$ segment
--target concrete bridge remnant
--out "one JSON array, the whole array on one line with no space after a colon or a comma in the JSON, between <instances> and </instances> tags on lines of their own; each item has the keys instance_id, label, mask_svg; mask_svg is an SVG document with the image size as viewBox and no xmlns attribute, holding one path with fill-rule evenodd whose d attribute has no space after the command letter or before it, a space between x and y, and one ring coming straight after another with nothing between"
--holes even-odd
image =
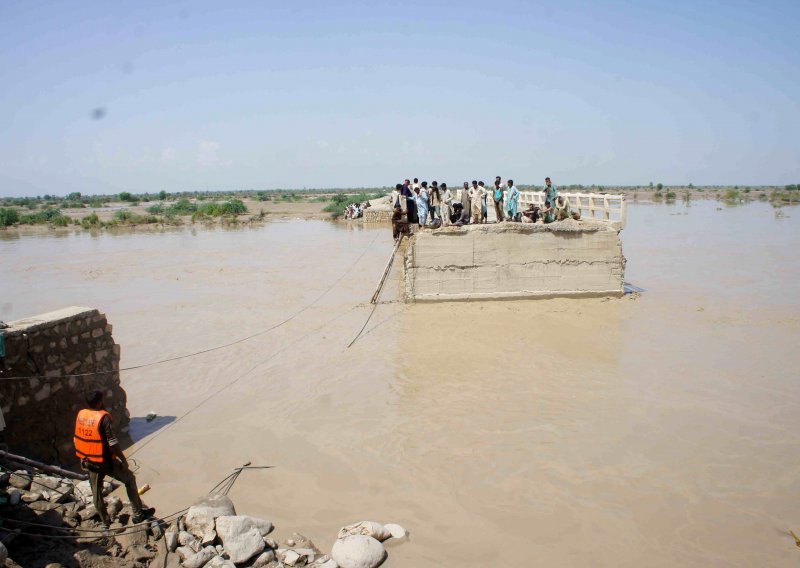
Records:
<instances>
[{"instance_id":1,"label":"concrete bridge remnant","mask_svg":"<svg viewBox=\"0 0 800 568\"><path fill-rule=\"evenodd\" d=\"M623 296L625 258L622 252L618 224L592 220L582 221L566 220L549 224L504 223L467 225L419 232L413 236L406 250L404 275L406 299L412 301L472 300L515 298Z\"/></svg>"},{"instance_id":2,"label":"concrete bridge remnant","mask_svg":"<svg viewBox=\"0 0 800 568\"><path fill-rule=\"evenodd\" d=\"M125 434L130 420L126 406L127 396L120 384L119 371L120 347L112 338L112 327L98 310L86 307L70 307L64 309L11 322L3 332L5 345L5 367L0 375L0 403L6 426L4 437L10 451L48 463L72 466L77 464L72 440L77 411L85 407L85 390L97 389L104 392L106 409L113 415L115 431Z\"/></svg>"}]
</instances>

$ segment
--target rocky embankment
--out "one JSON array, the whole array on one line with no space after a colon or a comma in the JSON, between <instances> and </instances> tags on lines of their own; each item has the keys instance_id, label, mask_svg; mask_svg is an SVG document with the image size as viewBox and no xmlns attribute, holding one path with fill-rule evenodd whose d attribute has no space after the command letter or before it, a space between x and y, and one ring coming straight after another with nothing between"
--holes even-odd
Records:
<instances>
[{"instance_id":1,"label":"rocky embankment","mask_svg":"<svg viewBox=\"0 0 800 568\"><path fill-rule=\"evenodd\" d=\"M148 566L162 568L270 568L304 566L323 568L372 568L384 562L387 554L382 542L390 538L405 539L406 531L398 525L366 521L343 527L336 537L329 554L325 554L308 539L296 533L281 543L269 537L274 527L270 521L236 513L234 505L226 495L210 494L184 511L136 525L132 524L130 504L111 494L112 484L105 483L105 501L113 522L107 531L98 523L88 481L79 481L22 470L0 472L0 495L7 497L0 507L0 564L10 568L34 566L48 568L143 568Z\"/></svg>"}]
</instances>

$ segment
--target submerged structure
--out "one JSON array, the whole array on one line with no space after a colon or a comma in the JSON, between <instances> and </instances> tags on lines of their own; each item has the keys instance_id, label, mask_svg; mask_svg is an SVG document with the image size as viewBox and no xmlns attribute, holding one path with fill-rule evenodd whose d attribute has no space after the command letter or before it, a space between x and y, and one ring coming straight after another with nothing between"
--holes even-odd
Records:
<instances>
[{"instance_id":1,"label":"submerged structure","mask_svg":"<svg viewBox=\"0 0 800 568\"><path fill-rule=\"evenodd\" d=\"M568 220L548 224L500 223L453 226L430 231L420 231L412 237L406 250L404 270L406 299L410 301L433 301L552 297L621 296L624 292L624 261L619 233L625 223L625 197L587 194L564 194L570 201L573 211L580 211L584 218L580 221ZM541 193L523 192L520 200L521 208L541 199Z\"/></svg>"}]
</instances>

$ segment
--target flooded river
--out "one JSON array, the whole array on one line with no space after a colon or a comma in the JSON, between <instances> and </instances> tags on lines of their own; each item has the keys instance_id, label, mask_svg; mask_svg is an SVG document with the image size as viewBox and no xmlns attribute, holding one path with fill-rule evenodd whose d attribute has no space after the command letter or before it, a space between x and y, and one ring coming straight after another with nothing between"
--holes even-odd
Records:
<instances>
[{"instance_id":1,"label":"flooded river","mask_svg":"<svg viewBox=\"0 0 800 568\"><path fill-rule=\"evenodd\" d=\"M628 282L645 290L640 297L405 305L399 302L399 270L393 271L382 299L356 344L347 348L370 314L369 300L392 247L390 231L316 221L273 222L254 229L25 237L0 233L0 319L11 320L71 305L95 306L108 315L126 367L207 349L263 332L227 348L122 374L137 443L129 450L140 466L139 481L153 485L147 499L165 513L184 507L244 461L276 468L244 472L231 493L238 511L271 519L282 537L299 530L329 552L339 526L364 519L400 523L411 531L410 542L390 546L388 566L797 566L800 553L785 531L800 530L800 212L792 208L780 219L766 203L727 208L709 200L686 205L631 205L623 240ZM149 425L142 418L151 410L161 417Z\"/></svg>"}]
</instances>

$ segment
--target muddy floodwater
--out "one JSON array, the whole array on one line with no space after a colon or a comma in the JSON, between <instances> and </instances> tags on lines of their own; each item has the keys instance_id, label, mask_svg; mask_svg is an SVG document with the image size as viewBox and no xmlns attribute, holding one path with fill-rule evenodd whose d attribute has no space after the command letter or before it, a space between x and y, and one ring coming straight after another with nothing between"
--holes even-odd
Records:
<instances>
[{"instance_id":1,"label":"muddy floodwater","mask_svg":"<svg viewBox=\"0 0 800 568\"><path fill-rule=\"evenodd\" d=\"M389 566L798 566L800 552L786 531L800 532L800 210L788 208L780 219L766 203L727 208L706 200L687 205L632 205L623 238L627 281L645 292L619 299L569 299L405 305L399 302L399 270L393 270L381 301L357 342L347 348L371 312L369 301L392 247L390 230L316 221L272 222L258 228L113 235L84 233L22 237L0 232L0 319L11 320L71 305L93 306L108 314L125 368L199 351L259 334L226 348L121 374L129 400L139 481L153 486L146 498L164 514L183 508L245 461L275 469L244 472L231 493L238 511L273 520L281 538L299 530L328 552L340 525L362 520L400 523L410 531L410 542L389 545ZM160 415L152 424L143 420L149 410Z\"/></svg>"}]
</instances>

